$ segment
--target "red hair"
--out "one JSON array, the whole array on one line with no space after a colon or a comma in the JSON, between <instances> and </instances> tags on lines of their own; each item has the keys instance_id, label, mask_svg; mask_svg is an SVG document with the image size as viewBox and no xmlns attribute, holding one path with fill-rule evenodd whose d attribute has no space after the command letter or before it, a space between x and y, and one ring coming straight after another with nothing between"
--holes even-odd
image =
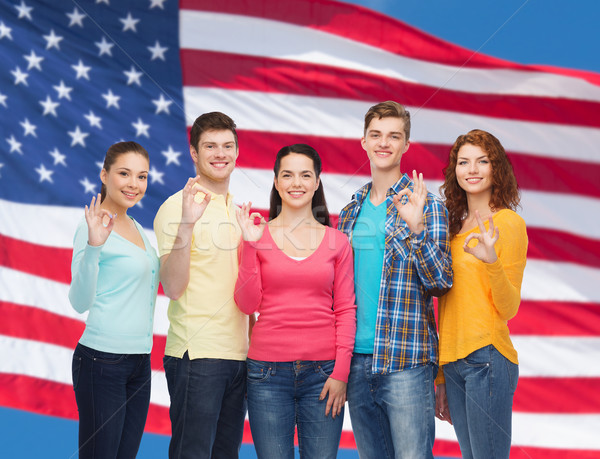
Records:
<instances>
[{"instance_id":1,"label":"red hair","mask_svg":"<svg viewBox=\"0 0 600 459\"><path fill-rule=\"evenodd\" d=\"M459 136L452 147L449 156L448 163L444 170L445 179L444 183L440 188L440 192L445 196L445 203L449 213L449 230L451 238L459 233L463 221L467 214L468 209L466 192L459 186L456 175L456 169L458 152L463 145L469 144L479 147L487 154L491 164L492 172L492 191L489 206L494 211L506 208L516 210L520 202L520 193L511 162L499 140L491 134L483 130L475 129L464 135Z\"/></svg>"}]
</instances>

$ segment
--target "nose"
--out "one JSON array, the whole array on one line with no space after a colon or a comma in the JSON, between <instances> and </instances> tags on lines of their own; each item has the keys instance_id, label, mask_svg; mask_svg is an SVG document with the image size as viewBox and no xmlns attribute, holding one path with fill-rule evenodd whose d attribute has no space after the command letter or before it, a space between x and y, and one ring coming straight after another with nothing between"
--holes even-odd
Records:
<instances>
[{"instance_id":1,"label":"nose","mask_svg":"<svg viewBox=\"0 0 600 459\"><path fill-rule=\"evenodd\" d=\"M476 161L469 164L469 172L472 174L476 174L478 170L478 166Z\"/></svg>"},{"instance_id":2,"label":"nose","mask_svg":"<svg viewBox=\"0 0 600 459\"><path fill-rule=\"evenodd\" d=\"M138 184L138 180L136 176L132 174L130 177L128 185L131 188L136 188Z\"/></svg>"}]
</instances>

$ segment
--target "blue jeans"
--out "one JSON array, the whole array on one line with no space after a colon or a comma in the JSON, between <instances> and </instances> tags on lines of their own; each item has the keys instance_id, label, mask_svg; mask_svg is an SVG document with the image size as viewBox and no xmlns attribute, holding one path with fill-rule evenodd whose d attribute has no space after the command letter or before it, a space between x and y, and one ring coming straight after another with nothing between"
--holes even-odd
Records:
<instances>
[{"instance_id":1,"label":"blue jeans","mask_svg":"<svg viewBox=\"0 0 600 459\"><path fill-rule=\"evenodd\" d=\"M432 450L435 436L435 404L434 381L438 368L432 364L387 374L372 374L373 355L354 353L352 360L347 395L351 421L360 459L409 458L433 458Z\"/></svg>"},{"instance_id":2,"label":"blue jeans","mask_svg":"<svg viewBox=\"0 0 600 459\"><path fill-rule=\"evenodd\" d=\"M496 350L491 344L472 353L467 357L443 366L446 383L446 394L451 417L463 458L484 458L489 459L508 458L510 450L513 396L518 382L518 365L512 363Z\"/></svg>"},{"instance_id":3,"label":"blue jeans","mask_svg":"<svg viewBox=\"0 0 600 459\"><path fill-rule=\"evenodd\" d=\"M79 414L79 458L119 458L128 459L136 456L142 438L150 401L151 370L149 354L116 354L100 351L78 344L74 352L72 364L73 385Z\"/></svg>"},{"instance_id":4,"label":"blue jeans","mask_svg":"<svg viewBox=\"0 0 600 459\"><path fill-rule=\"evenodd\" d=\"M334 370L335 360L321 361L266 362L247 359L248 376L248 411L251 431L258 459L294 459L294 431L297 424L300 458L335 459L338 451L343 423L343 411L334 420L330 414L326 418L325 413L327 399L320 401L319 396L327 379Z\"/></svg>"},{"instance_id":5,"label":"blue jeans","mask_svg":"<svg viewBox=\"0 0 600 459\"><path fill-rule=\"evenodd\" d=\"M241 447L246 409L246 369L244 361L205 358L190 360L186 351L182 359L165 355L163 361L171 403L169 411L172 429L172 436L169 447L169 458L185 459L190 458L237 458Z\"/></svg>"}]
</instances>

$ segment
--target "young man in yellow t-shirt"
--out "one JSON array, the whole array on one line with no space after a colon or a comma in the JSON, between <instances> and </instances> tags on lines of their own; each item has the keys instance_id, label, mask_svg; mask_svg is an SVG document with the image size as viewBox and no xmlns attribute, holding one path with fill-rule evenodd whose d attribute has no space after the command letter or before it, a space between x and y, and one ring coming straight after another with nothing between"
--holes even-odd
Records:
<instances>
[{"instance_id":1,"label":"young man in yellow t-shirt","mask_svg":"<svg viewBox=\"0 0 600 459\"><path fill-rule=\"evenodd\" d=\"M236 208L228 191L230 178L239 153L236 126L231 117L219 112L210 112L196 118L190 134L190 153L196 169L196 177L190 178L182 190L168 198L158 211L154 223L160 256L160 277L165 294L171 299L168 310L170 325L165 349L164 366L171 402L170 411L172 437L169 448L169 457L185 458L200 457L237 458L241 444L246 410L246 358L248 347L248 317L237 308L233 295L238 269L238 247L241 233L235 215Z\"/></svg>"}]
</instances>

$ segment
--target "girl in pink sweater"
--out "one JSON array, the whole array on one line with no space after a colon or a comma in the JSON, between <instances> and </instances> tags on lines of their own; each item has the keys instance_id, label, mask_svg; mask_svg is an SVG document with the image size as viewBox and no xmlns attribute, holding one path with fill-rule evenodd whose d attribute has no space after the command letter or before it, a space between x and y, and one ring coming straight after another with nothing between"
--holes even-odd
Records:
<instances>
[{"instance_id":1,"label":"girl in pink sweater","mask_svg":"<svg viewBox=\"0 0 600 459\"><path fill-rule=\"evenodd\" d=\"M309 145L298 144L282 148L278 153L274 167L275 177L271 197L269 223L259 214L249 212L251 203L244 204L237 214L243 237L240 268L234 297L238 306L245 314L259 314L252 333L247 363L248 411L253 440L259 459L294 458L294 427L298 428L299 451L302 458L336 458L341 433L347 381L356 327L352 252L348 240L341 232L329 227L329 215L320 178L321 162L317 152Z\"/></svg>"}]
</instances>

